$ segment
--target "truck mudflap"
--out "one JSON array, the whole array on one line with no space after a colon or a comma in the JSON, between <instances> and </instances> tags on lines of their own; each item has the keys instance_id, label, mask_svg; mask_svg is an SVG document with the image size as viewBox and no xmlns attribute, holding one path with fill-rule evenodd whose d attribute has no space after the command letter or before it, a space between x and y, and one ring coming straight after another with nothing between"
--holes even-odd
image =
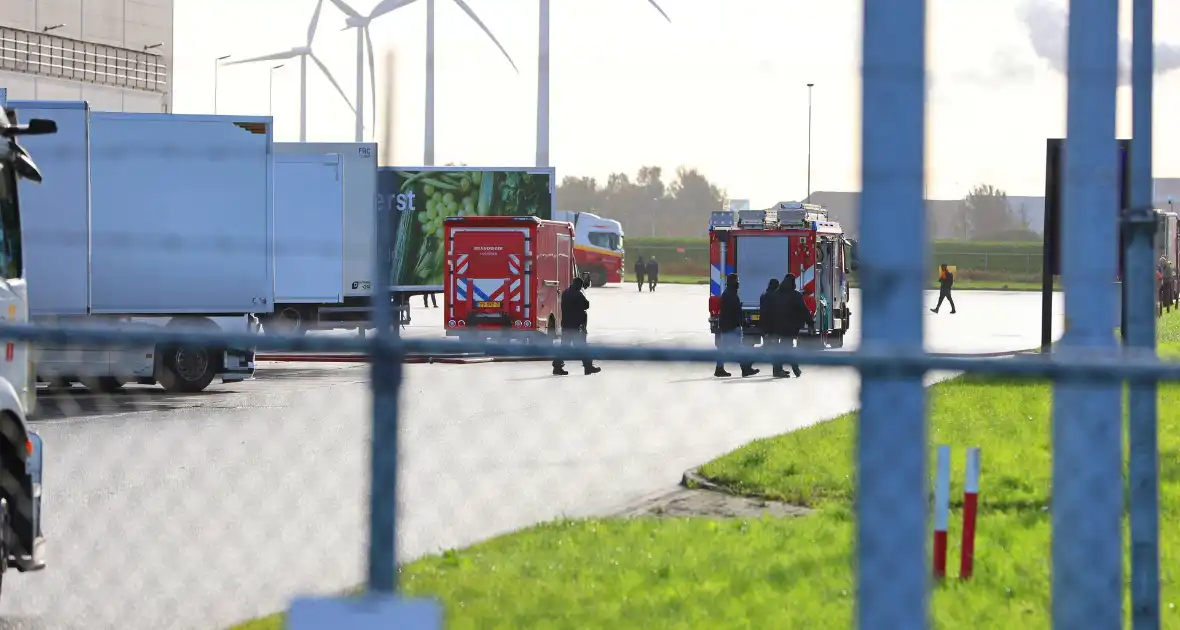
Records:
<instances>
[{"instance_id":1,"label":"truck mudflap","mask_svg":"<svg viewBox=\"0 0 1180 630\"><path fill-rule=\"evenodd\" d=\"M226 349L223 356L223 369L219 376L224 383L237 382L249 379L254 375L255 369L256 354L254 349L243 350L239 349Z\"/></svg>"},{"instance_id":2,"label":"truck mudflap","mask_svg":"<svg viewBox=\"0 0 1180 630\"><path fill-rule=\"evenodd\" d=\"M39 435L28 431L23 422L9 413L0 414L0 496L6 507L4 515L12 535L8 547L9 562L20 572L44 569L44 542L41 530L41 482L43 470L43 443Z\"/></svg>"}]
</instances>

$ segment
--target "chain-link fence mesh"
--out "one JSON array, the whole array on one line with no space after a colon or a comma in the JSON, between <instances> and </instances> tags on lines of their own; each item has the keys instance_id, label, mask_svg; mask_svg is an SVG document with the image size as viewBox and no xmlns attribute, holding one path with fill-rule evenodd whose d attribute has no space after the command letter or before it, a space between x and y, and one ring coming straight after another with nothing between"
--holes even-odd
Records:
<instances>
[{"instance_id":1,"label":"chain-link fence mesh","mask_svg":"<svg viewBox=\"0 0 1180 630\"><path fill-rule=\"evenodd\" d=\"M1121 591L1110 549L1118 472L1110 459L1087 460L1087 453L1109 455L1116 389L1104 351L1066 355L1066 359L983 362L920 353L1006 355L1038 346L1039 295L959 296L955 318L926 314L937 296L921 293L929 275L921 241L922 121L922 4L917 1L867 6L865 23L886 25L865 35L865 204L897 212L864 216L860 276L866 292L852 291L853 328L841 352L775 356L760 348L713 353L707 286L663 284L653 291L626 284L590 290L589 340L601 373L583 373L576 350L555 351L546 341L514 347L497 338L487 347L443 339L443 307L409 302L411 320L395 342L383 329L367 342L349 328L288 337L254 336L254 321L239 311L208 313L232 322L193 332L146 312L34 319L40 330L10 324L4 332L14 345L36 338L31 364L42 380L28 425L44 439L44 533L51 542L48 568L38 573L4 575L4 622L15 627L124 628L214 628L284 609L297 593L333 593L365 582L365 567L393 562L372 552L389 533L368 528L394 511L372 497L389 478L371 479L372 459L397 465L397 561L404 563L556 519L627 514L732 517L739 508L715 501L654 504L689 469L748 442L814 424L865 404L860 427L839 450L815 457L856 459L844 481L856 498L845 507L840 541L819 534L801 544L836 551L790 569L778 564L759 581L719 574L730 558L711 534L728 525L706 525L693 548L669 549L641 529L636 547L602 547L610 521L592 521L580 534L480 548L504 564L447 551L435 565L398 576L405 594L448 595L451 610L484 607L462 627L579 627L579 611L644 599L686 627L735 618L762 627L782 627L783 617L749 618L750 610L716 608L716 601L748 589L805 580L836 564L848 570L816 588L816 600L847 599L836 624L874 628L922 627L928 620L926 409L922 387L964 369L1031 376L1071 374L1075 381L1055 410L1078 425L1057 430L1055 446L1064 449L1055 480L1068 486L1052 523L1075 548L1055 547L1053 559L1077 570L1056 587L1058 620L1110 619L1112 592ZM45 225L28 231L25 246L30 296L55 282L38 274L72 243L90 248L83 277L88 290L126 296L134 284L160 288L215 266L184 267L177 260L238 258L251 264L294 252L312 258L335 248L312 240L286 251L227 223L201 233L104 230L96 216L84 232ZM677 554L697 556L701 602L643 590L624 575L620 592L596 593L577 563L662 554L670 561L650 569L663 577L676 571ZM259 349L252 378L184 394L156 383L225 359L224 347ZM1110 277L1078 251L1103 249L1104 230L1067 224L1066 277ZM1070 305L1096 348L1110 297L1093 287ZM701 252L680 248L655 253L669 276L697 274ZM1145 360L1122 362L1122 375L1180 377L1180 369ZM100 263L154 250L159 266L100 270ZM720 379L711 361L753 360L759 373ZM5 266L19 269L18 232L7 222ZM774 379L769 363L801 360L802 374ZM760 504L731 527L740 536L762 521ZM397 413L374 413L374 393L397 397ZM486 570L485 580L443 587L441 579ZM577 544L582 551L559 562L539 553ZM761 553L790 555L793 541L775 538ZM558 574L577 594L560 598L546 578ZM111 161L144 148L131 143L96 156ZM133 358L148 370L137 377L111 368ZM1101 547L1098 569L1087 574L1083 561L1093 547ZM1083 508L1096 496L1105 512L1091 520ZM176 146L155 156L163 164L191 148ZM1034 261L1017 259L1005 266L1035 274ZM554 375L553 354L563 353L567 375ZM387 380L374 378L396 362L405 367ZM525 594L540 607L531 614L517 606ZM1062 304L1053 303L1053 320L1059 333ZM218 188L211 185L207 205L216 208ZM1097 219L1097 202L1078 216ZM211 149L206 160L235 159ZM70 161L48 153L39 162ZM372 365L358 350L382 357ZM697 604L710 612L681 614Z\"/></svg>"}]
</instances>

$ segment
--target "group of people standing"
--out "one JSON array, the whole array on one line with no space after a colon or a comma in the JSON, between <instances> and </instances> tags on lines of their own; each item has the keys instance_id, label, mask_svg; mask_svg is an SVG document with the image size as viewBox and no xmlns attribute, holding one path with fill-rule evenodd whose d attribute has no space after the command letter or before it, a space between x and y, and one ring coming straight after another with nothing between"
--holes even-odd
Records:
<instances>
[{"instance_id":1,"label":"group of people standing","mask_svg":"<svg viewBox=\"0 0 1180 630\"><path fill-rule=\"evenodd\" d=\"M636 277L639 291L642 292L646 277L650 292L654 292L658 283L659 271L659 266L654 256L645 261L643 256L639 255L634 266L634 273Z\"/></svg>"},{"instance_id":2,"label":"group of people standing","mask_svg":"<svg viewBox=\"0 0 1180 630\"><path fill-rule=\"evenodd\" d=\"M781 282L770 278L766 291L761 295L759 305L759 320L763 333L762 347L768 349L781 346L793 347L802 327L815 328L814 318L805 301L804 296L796 287L796 276L788 273ZM738 291L740 282L736 273L727 275L725 288L722 293L718 326L719 332L716 337L717 347L740 347L742 343L744 315ZM788 378L792 374L785 370L783 364L775 362L772 366L772 375L776 378ZM742 378L761 373L750 362L740 364ZM714 377L730 377L723 363L717 362ZM799 365L791 364L791 370L796 378L802 375Z\"/></svg>"}]
</instances>

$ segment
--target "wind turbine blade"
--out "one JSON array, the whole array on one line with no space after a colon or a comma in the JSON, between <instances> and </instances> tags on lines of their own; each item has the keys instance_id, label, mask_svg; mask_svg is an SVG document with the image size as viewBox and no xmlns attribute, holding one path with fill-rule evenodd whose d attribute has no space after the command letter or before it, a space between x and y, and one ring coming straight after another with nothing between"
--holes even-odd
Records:
<instances>
[{"instance_id":1,"label":"wind turbine blade","mask_svg":"<svg viewBox=\"0 0 1180 630\"><path fill-rule=\"evenodd\" d=\"M671 19L663 9L657 4L655 0L648 0L649 4L650 4L671 24Z\"/></svg>"},{"instance_id":2,"label":"wind turbine blade","mask_svg":"<svg viewBox=\"0 0 1180 630\"><path fill-rule=\"evenodd\" d=\"M376 136L375 122L376 116L376 95L375 68L373 48L368 28L366 27L364 32L367 46L367 53L369 65L371 102L370 113L373 123L373 127L371 128L372 136L375 140Z\"/></svg>"},{"instance_id":3,"label":"wind turbine blade","mask_svg":"<svg viewBox=\"0 0 1180 630\"><path fill-rule=\"evenodd\" d=\"M370 19L374 19L380 16L391 12L397 9L415 2L417 0L384 0L377 5L376 5L370 14Z\"/></svg>"},{"instance_id":4,"label":"wind turbine blade","mask_svg":"<svg viewBox=\"0 0 1180 630\"><path fill-rule=\"evenodd\" d=\"M493 42L509 62L515 71L519 74L519 70L509 54L490 30L475 13L467 3L463 0L454 0L457 5L474 21Z\"/></svg>"},{"instance_id":5,"label":"wind turbine blade","mask_svg":"<svg viewBox=\"0 0 1180 630\"><path fill-rule=\"evenodd\" d=\"M342 88L338 83L324 63L313 54L309 54L308 56L328 79L339 95L343 98L355 115L355 108Z\"/></svg>"},{"instance_id":6,"label":"wind turbine blade","mask_svg":"<svg viewBox=\"0 0 1180 630\"><path fill-rule=\"evenodd\" d=\"M292 59L298 55L298 51L283 51L285 52L276 53L239 60L227 62L225 65L235 65L265 61Z\"/></svg>"},{"instance_id":7,"label":"wind turbine blade","mask_svg":"<svg viewBox=\"0 0 1180 630\"><path fill-rule=\"evenodd\" d=\"M323 3L323 0L318 0L309 25L307 37L307 47L311 46L316 32Z\"/></svg>"},{"instance_id":8,"label":"wind turbine blade","mask_svg":"<svg viewBox=\"0 0 1180 630\"><path fill-rule=\"evenodd\" d=\"M331 0L332 4L349 17L359 19L363 18L358 12L341 0Z\"/></svg>"}]
</instances>

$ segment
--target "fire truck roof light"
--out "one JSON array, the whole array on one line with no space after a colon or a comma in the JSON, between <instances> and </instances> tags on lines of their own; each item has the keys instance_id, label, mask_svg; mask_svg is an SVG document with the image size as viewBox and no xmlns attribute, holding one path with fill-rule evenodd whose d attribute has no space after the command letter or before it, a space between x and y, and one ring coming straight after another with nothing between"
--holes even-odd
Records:
<instances>
[{"instance_id":1,"label":"fire truck roof light","mask_svg":"<svg viewBox=\"0 0 1180 630\"><path fill-rule=\"evenodd\" d=\"M709 225L710 229L715 228L726 228L733 227L734 223L734 213L727 211L715 211L711 213Z\"/></svg>"}]
</instances>

